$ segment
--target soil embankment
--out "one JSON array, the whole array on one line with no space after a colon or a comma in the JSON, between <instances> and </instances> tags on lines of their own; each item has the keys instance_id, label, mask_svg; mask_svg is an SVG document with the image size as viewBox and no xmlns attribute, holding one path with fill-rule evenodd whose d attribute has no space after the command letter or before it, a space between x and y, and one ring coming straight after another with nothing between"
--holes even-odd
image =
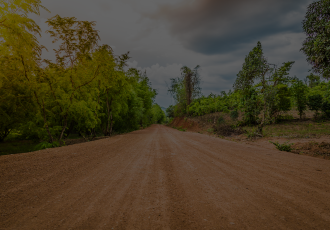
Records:
<instances>
[{"instance_id":1,"label":"soil embankment","mask_svg":"<svg viewBox=\"0 0 330 230\"><path fill-rule=\"evenodd\" d=\"M330 229L330 161L233 142L196 133L182 132L162 125L155 125L147 129L96 141L34 152L0 157L0 229Z\"/></svg>"}]
</instances>

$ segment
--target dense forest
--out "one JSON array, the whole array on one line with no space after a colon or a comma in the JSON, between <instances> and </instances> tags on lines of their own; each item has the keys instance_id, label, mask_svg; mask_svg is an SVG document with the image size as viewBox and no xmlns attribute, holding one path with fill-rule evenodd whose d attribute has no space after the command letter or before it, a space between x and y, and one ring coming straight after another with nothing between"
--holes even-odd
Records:
<instances>
[{"instance_id":1,"label":"dense forest","mask_svg":"<svg viewBox=\"0 0 330 230\"><path fill-rule=\"evenodd\" d=\"M208 96L201 95L201 88L199 87L200 79L198 72L199 66L192 69L185 66L181 70L182 74L181 77L171 79L171 83L168 90L175 100L175 104L167 108L167 113L170 118L185 116L200 116L211 113L218 112L228 113L235 121L241 114L242 120L238 122L237 126L256 125L261 136L264 125L275 123L288 111L296 109L302 119L307 109L315 112L315 119L330 119L330 82L328 81L330 77L330 38L329 34L330 22L330 1L320 0L309 5L307 11L303 24L303 29L306 35L306 38L302 45L301 51L306 55L307 61L312 67L310 74L304 78L302 76L296 77L290 76L289 72L295 61L284 62L280 67L269 63L263 52L262 46L260 42L252 49L246 57L241 69L238 73L232 90L227 93L223 91L219 95L211 94Z\"/></svg>"},{"instance_id":2,"label":"dense forest","mask_svg":"<svg viewBox=\"0 0 330 230\"><path fill-rule=\"evenodd\" d=\"M55 51L55 61L49 60L42 60L41 55L48 50L37 41L42 29L28 16L34 14L39 15L40 10L49 10L42 6L40 0L9 0L0 2L0 136L0 142L5 140L8 135L14 135L21 139L37 139L43 141L43 146L58 146L64 144L64 139L71 133L77 133L87 140L92 139L99 134L109 136L115 133L129 132L156 123L163 123L165 115L160 106L154 103L157 92L152 87L146 73L133 68L127 68L127 62L130 52L120 55L115 55L111 47L107 45L99 45L100 38L99 33L95 28L97 22L85 21L80 21L74 17L62 17L57 15L47 20L48 28L47 32L59 46Z\"/></svg>"}]
</instances>

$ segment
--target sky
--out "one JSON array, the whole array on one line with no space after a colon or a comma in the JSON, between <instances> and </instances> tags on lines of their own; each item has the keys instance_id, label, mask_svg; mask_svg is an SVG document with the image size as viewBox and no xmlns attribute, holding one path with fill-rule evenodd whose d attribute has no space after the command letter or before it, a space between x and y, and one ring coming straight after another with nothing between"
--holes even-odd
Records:
<instances>
[{"instance_id":1,"label":"sky","mask_svg":"<svg viewBox=\"0 0 330 230\"><path fill-rule=\"evenodd\" d=\"M312 67L306 62L306 57L300 50L305 37L302 28L302 23L308 6L313 0L206 0L64 0L42 0L42 4L52 13L42 10L40 16L32 16L44 32L39 40L49 51L43 53L43 58L55 60L55 56L52 49L56 48L56 44L52 44L50 36L45 31L49 29L44 21L58 14L62 17L75 17L79 20L95 21L97 29L101 38L100 45L107 44L113 48L116 56L130 51L129 66L146 71L153 88L159 92L154 102L165 108L175 103L167 91L171 78L180 77L180 68L184 66L191 68L200 65L201 86L203 95L215 94L232 89L237 74L241 69L246 55L256 46L259 40L262 44L264 55L270 63L280 66L283 62L296 61L289 75L304 79Z\"/></svg>"}]
</instances>

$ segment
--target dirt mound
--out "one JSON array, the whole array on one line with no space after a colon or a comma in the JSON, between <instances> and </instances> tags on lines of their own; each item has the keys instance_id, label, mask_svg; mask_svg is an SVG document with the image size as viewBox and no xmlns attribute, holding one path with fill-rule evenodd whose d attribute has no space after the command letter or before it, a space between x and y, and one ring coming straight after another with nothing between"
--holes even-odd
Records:
<instances>
[{"instance_id":1,"label":"dirt mound","mask_svg":"<svg viewBox=\"0 0 330 230\"><path fill-rule=\"evenodd\" d=\"M237 128L234 128L230 125L225 124L221 124L219 125L215 125L213 126L214 132L218 135L223 136L240 135L245 133L245 132L241 127Z\"/></svg>"},{"instance_id":2,"label":"dirt mound","mask_svg":"<svg viewBox=\"0 0 330 230\"><path fill-rule=\"evenodd\" d=\"M323 142L319 143L314 141L310 141L312 142L302 143L300 142L296 143L292 146L294 150L292 150L292 152L300 154L301 153L313 156L321 156L324 158L330 159L330 142Z\"/></svg>"},{"instance_id":3,"label":"dirt mound","mask_svg":"<svg viewBox=\"0 0 330 230\"><path fill-rule=\"evenodd\" d=\"M169 126L172 127L178 128L185 129L189 131L195 132L199 132L200 130L200 128L197 122L187 118L181 117L176 117L170 124Z\"/></svg>"}]
</instances>

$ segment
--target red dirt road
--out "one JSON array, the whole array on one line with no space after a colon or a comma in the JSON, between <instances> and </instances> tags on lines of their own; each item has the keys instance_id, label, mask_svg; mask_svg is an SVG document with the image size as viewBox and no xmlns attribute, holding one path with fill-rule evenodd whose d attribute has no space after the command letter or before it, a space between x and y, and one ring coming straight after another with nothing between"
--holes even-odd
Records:
<instances>
[{"instance_id":1,"label":"red dirt road","mask_svg":"<svg viewBox=\"0 0 330 230\"><path fill-rule=\"evenodd\" d=\"M277 229L330 229L330 161L321 159L236 143L196 133L181 132L161 125L155 125L150 128L102 140L35 152L0 157L0 229Z\"/></svg>"}]
</instances>

